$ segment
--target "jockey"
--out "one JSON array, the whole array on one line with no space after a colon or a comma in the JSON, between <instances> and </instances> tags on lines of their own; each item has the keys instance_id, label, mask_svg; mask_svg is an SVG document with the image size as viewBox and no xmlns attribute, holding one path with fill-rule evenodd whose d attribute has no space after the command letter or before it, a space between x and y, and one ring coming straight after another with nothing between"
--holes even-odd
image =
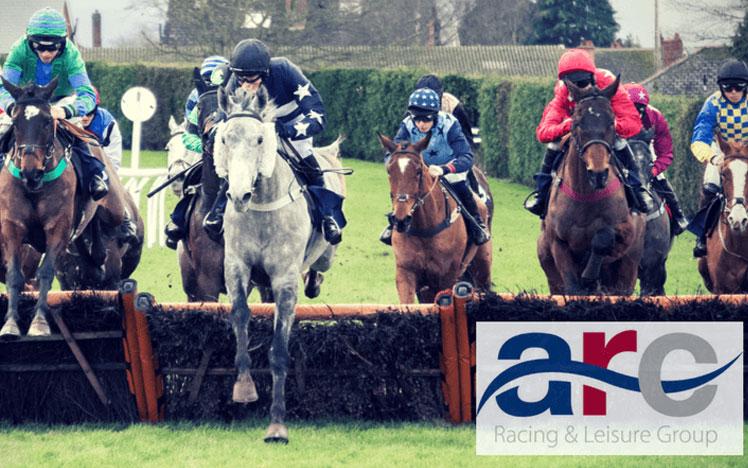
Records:
<instances>
[{"instance_id":1,"label":"jockey","mask_svg":"<svg viewBox=\"0 0 748 468\"><path fill-rule=\"evenodd\" d=\"M101 145L104 153L108 158L117 173L121 165L122 155L122 138L118 123L108 110L100 106L100 97L98 89L93 87L96 98L96 106L94 110L81 117L81 123L85 129L93 133Z\"/></svg>"},{"instance_id":2,"label":"jockey","mask_svg":"<svg viewBox=\"0 0 748 468\"><path fill-rule=\"evenodd\" d=\"M214 55L205 58L202 63L200 69L200 75L205 83L210 87L210 81L213 70L220 66L226 65L230 62L224 57L219 55ZM193 88L189 95L185 104L185 119L188 120L192 109L197 105L199 94L197 88Z\"/></svg>"},{"instance_id":3,"label":"jockey","mask_svg":"<svg viewBox=\"0 0 748 468\"><path fill-rule=\"evenodd\" d=\"M665 201L669 207L674 221L673 232L677 235L683 232L688 225L688 221L681 208L677 197L671 185L665 176L665 172L672 163L673 157L672 139L667 121L661 111L649 104L649 95L647 91L641 84L633 83L628 83L622 86L628 93L630 98L640 115L643 127L642 131L630 139L644 141L648 147L651 142L654 148L655 160L651 168L652 186L655 190Z\"/></svg>"},{"instance_id":4,"label":"jockey","mask_svg":"<svg viewBox=\"0 0 748 468\"><path fill-rule=\"evenodd\" d=\"M490 234L482 218L472 192L466 183L467 175L473 164L473 156L468 143L457 120L452 115L440 110L441 106L437 92L429 88L419 88L410 95L408 102L408 115L401 123L394 140L415 143L430 135L429 146L421 153L430 174L434 177L443 176L459 197L461 203L475 221L474 225L466 218L471 239L478 246L490 240ZM384 243L391 246L392 226L391 222L379 238Z\"/></svg>"},{"instance_id":5,"label":"jockey","mask_svg":"<svg viewBox=\"0 0 748 468\"><path fill-rule=\"evenodd\" d=\"M432 74L428 74L420 77L416 84L415 89L428 88L434 91L438 94L441 104L441 111L452 114L458 121L465 137L467 139L471 149L475 149L476 146L473 140L472 129L472 125L469 117L463 104L457 97L450 93L443 91L443 87L441 82L437 76Z\"/></svg>"},{"instance_id":6,"label":"jockey","mask_svg":"<svg viewBox=\"0 0 748 468\"><path fill-rule=\"evenodd\" d=\"M559 144L562 137L571 131L572 123L571 117L575 104L566 86L567 79L581 89L594 85L603 90L617 79L608 70L596 68L593 59L586 51L579 49L570 49L561 56L558 66L558 81L555 86L553 99L549 102L544 110L541 120L536 130L536 137L542 143L548 143L540 172L535 174L536 188L525 203L525 208L533 214L544 217L552 180L551 172L564 153ZM620 138L629 138L641 132L641 120L627 93L620 87L610 101L615 117L616 134L620 137L615 143L615 154L628 171L626 183L631 188L637 211L649 213L655 208L651 196L644 190L638 177L638 168L631 151L626 142Z\"/></svg>"},{"instance_id":7,"label":"jockey","mask_svg":"<svg viewBox=\"0 0 748 468\"><path fill-rule=\"evenodd\" d=\"M3 75L7 81L17 86L22 86L31 83L41 86L46 85L55 77L59 79L54 95L51 113L54 119L67 119L84 116L96 108L96 99L81 55L74 43L67 41L67 23L62 14L52 8L43 8L32 15L26 29L26 33L14 43L3 65ZM84 181L83 186L94 201L104 198L108 192L107 176L104 164L93 156L85 142L73 137L72 150L78 156ZM0 108L11 116L14 100L7 90L0 86ZM120 227L123 240L133 239L136 235L135 223L125 214L125 220ZM60 99L75 95L75 100L68 104L60 105Z\"/></svg>"},{"instance_id":8,"label":"jockey","mask_svg":"<svg viewBox=\"0 0 748 468\"><path fill-rule=\"evenodd\" d=\"M325 109L317 90L296 65L282 57L271 58L269 49L263 42L256 39L244 39L236 45L231 55L230 64L225 81L226 91L230 93L240 87L249 92L256 92L261 85L265 87L269 96L278 107L277 111L276 130L279 137L279 150L284 150L302 168L309 190L315 197L322 220L322 229L326 240L331 244L338 244L342 238L341 229L335 217L341 218L342 197L326 188L323 173L313 153L313 136L324 131ZM227 181L223 181L214 205L204 221L203 225L213 239L220 236L226 203Z\"/></svg>"},{"instance_id":9,"label":"jockey","mask_svg":"<svg viewBox=\"0 0 748 468\"><path fill-rule=\"evenodd\" d=\"M722 191L720 173L719 169L723 156L714 138L714 134L718 131L722 139L727 142L739 142L748 140L748 101L745 96L748 85L748 67L744 61L729 59L720 66L717 79L719 90L706 99L695 121L691 143L691 151L700 163L707 163L704 174L701 205L688 229L698 236L693 252L694 257L706 256L706 236L711 227L707 219L708 209L715 197Z\"/></svg>"}]
</instances>

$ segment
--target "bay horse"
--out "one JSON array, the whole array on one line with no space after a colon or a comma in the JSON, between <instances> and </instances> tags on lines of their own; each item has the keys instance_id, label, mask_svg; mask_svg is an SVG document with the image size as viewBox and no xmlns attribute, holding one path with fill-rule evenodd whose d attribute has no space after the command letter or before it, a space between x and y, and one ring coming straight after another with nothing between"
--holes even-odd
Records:
<instances>
[{"instance_id":1,"label":"bay horse","mask_svg":"<svg viewBox=\"0 0 748 468\"><path fill-rule=\"evenodd\" d=\"M380 144L392 155L386 166L388 175L394 220L392 243L396 264L396 285L400 303L414 303L417 296L420 303L432 303L437 292L452 287L465 273L476 288L489 291L491 285L492 241L479 246L470 242L466 224L455 201L439 183L439 179L431 176L421 154L428 145L429 136L414 144L407 142L394 142L387 136L379 135ZM477 203L490 231L493 213L492 204ZM485 176L475 167L477 177L490 201L491 197Z\"/></svg>"},{"instance_id":2,"label":"bay horse","mask_svg":"<svg viewBox=\"0 0 748 468\"><path fill-rule=\"evenodd\" d=\"M707 256L699 258L698 269L708 290L716 294L725 294L748 293L748 215L745 204L748 199L748 143L725 142L718 134L717 139L725 158L720 165L720 174L724 196L721 201L724 207L716 226L707 239Z\"/></svg>"},{"instance_id":3,"label":"bay horse","mask_svg":"<svg viewBox=\"0 0 748 468\"><path fill-rule=\"evenodd\" d=\"M589 89L580 89L570 82L565 82L576 104L572 117L572 127L569 144L558 171L550 195L548 212L541 225L541 232L537 245L538 258L548 280L551 294L585 294L594 293L630 295L634 289L644 244L645 216L630 213L624 189L622 175L611 162L615 137L615 118L610 101L617 91L620 81L620 76L603 91L594 86Z\"/></svg>"},{"instance_id":4,"label":"bay horse","mask_svg":"<svg viewBox=\"0 0 748 468\"><path fill-rule=\"evenodd\" d=\"M292 169L278 153L278 138L275 128L275 105L268 101L266 89L262 85L256 95L250 95L240 88L235 95L227 94L219 87L219 105L226 111L227 119L220 124L215 139L215 158L217 173L228 177L228 202L224 224L225 258L225 281L232 305L231 322L236 342L235 364L238 372L232 397L235 402L248 403L258 400L257 390L250 374L251 361L248 351L248 325L251 314L247 301L254 277L266 278L275 299L274 327L269 359L272 376L272 401L270 409L271 422L265 435L265 442L288 442L288 430L285 424L285 383L289 362L289 342L294 321L300 275L307 269L318 272L326 271L331 267L336 248L325 241L320 229L314 229L303 187ZM345 194L343 177L326 172L326 185L340 194ZM322 170L341 167L336 154L318 158Z\"/></svg>"},{"instance_id":5,"label":"bay horse","mask_svg":"<svg viewBox=\"0 0 748 468\"><path fill-rule=\"evenodd\" d=\"M652 187L651 178L651 169L653 161L652 154L648 142L631 138L629 144L638 167L640 179L651 194L658 209L647 215L643 251L638 271L640 291L640 296L655 296L666 295L664 286L667 279L666 263L675 235L672 229L672 222L663 200Z\"/></svg>"},{"instance_id":6,"label":"bay horse","mask_svg":"<svg viewBox=\"0 0 748 468\"><path fill-rule=\"evenodd\" d=\"M63 146L58 138L59 122L52 118L49 100L57 84L57 78L45 86L28 85L24 88L16 87L3 78L2 82L15 101L12 116L15 145L9 156L8 170L0 171L0 225L3 259L7 269L8 307L4 325L0 331L0 338L11 339L21 336L18 326L18 304L25 279L21 254L26 243L43 255L37 273L39 296L34 311L34 316L27 334L33 336L49 336L50 330L46 317L48 310L47 296L57 268L61 267L70 240L79 238L95 220L105 233L112 233L122 223L124 196L124 188L113 174L109 179L110 193L97 203L92 202L88 196L77 193L77 175L71 160L71 148ZM141 251L136 245L134 258L127 259L137 265ZM110 175L114 173L99 151L98 156L105 164ZM129 249L128 245L117 251L122 255ZM81 270L75 270L72 275L86 275ZM93 239L93 243L103 242L100 236ZM133 204L131 216L138 216ZM106 254L100 258L103 263Z\"/></svg>"}]
</instances>

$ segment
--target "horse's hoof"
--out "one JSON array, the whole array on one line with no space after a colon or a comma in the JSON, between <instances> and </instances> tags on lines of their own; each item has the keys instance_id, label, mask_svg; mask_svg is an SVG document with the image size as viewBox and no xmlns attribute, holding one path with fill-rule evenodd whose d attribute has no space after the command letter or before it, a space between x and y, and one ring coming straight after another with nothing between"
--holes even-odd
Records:
<instances>
[{"instance_id":1,"label":"horse's hoof","mask_svg":"<svg viewBox=\"0 0 748 468\"><path fill-rule=\"evenodd\" d=\"M27 336L50 336L51 334L50 328L47 321L43 318L35 317L32 322L27 333Z\"/></svg>"},{"instance_id":2,"label":"horse's hoof","mask_svg":"<svg viewBox=\"0 0 748 468\"><path fill-rule=\"evenodd\" d=\"M264 439L265 443L273 443L288 444L288 431L287 427L283 424L277 423L271 423L266 432Z\"/></svg>"},{"instance_id":3,"label":"horse's hoof","mask_svg":"<svg viewBox=\"0 0 748 468\"><path fill-rule=\"evenodd\" d=\"M306 285L304 291L306 297L310 298L314 298L318 297L321 291L321 285L324 280L324 275L318 272L314 275L317 277L316 281L312 280L313 284L309 284L310 280L310 276L309 272L305 277L305 281Z\"/></svg>"},{"instance_id":4,"label":"horse's hoof","mask_svg":"<svg viewBox=\"0 0 748 468\"><path fill-rule=\"evenodd\" d=\"M20 330L15 320L12 319L5 322L4 326L0 330L0 340L6 341L10 341L19 339L21 335Z\"/></svg>"},{"instance_id":5,"label":"horse's hoof","mask_svg":"<svg viewBox=\"0 0 748 468\"><path fill-rule=\"evenodd\" d=\"M237 403L251 403L257 401L259 397L258 396L255 385L251 377L247 376L248 377L239 377L234 385L233 390L232 400Z\"/></svg>"}]
</instances>

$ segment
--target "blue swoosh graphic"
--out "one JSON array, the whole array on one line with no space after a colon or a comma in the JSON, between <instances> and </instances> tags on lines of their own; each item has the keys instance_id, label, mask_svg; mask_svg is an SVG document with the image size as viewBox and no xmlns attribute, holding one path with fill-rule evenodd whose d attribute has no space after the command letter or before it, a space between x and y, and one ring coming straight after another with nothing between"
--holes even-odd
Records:
<instances>
[{"instance_id":1,"label":"blue swoosh graphic","mask_svg":"<svg viewBox=\"0 0 748 468\"><path fill-rule=\"evenodd\" d=\"M493 379L482 396L476 412L479 413L486 402L503 386L513 380L529 375L551 372L573 374L592 378L626 390L640 392L639 382L638 378L626 375L615 371L579 361L561 361L545 359L539 359L524 362L513 366L507 369ZM673 393L693 389L711 381L720 375L732 365L742 354L740 354L723 366L709 373L703 375L681 380L662 381L662 386L665 393Z\"/></svg>"}]
</instances>

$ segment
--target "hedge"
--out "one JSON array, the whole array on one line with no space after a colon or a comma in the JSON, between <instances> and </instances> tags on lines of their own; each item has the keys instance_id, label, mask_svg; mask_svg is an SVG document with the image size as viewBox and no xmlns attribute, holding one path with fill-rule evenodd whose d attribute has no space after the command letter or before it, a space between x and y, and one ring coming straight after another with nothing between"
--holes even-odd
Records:
<instances>
[{"instance_id":1,"label":"hedge","mask_svg":"<svg viewBox=\"0 0 748 468\"><path fill-rule=\"evenodd\" d=\"M546 79L527 77L469 77L447 75L442 77L445 89L464 102L473 121L481 130L482 146L476 158L489 175L530 185L532 176L538 169L544 148L536 141L534 131L545 105L552 96L553 81L550 77ZM307 75L321 93L326 106L328 122L325 132L317 139L319 144L329 143L340 134L346 137L341 150L346 157L375 161L381 161L382 150L376 138L377 133L393 135L405 113L407 98L422 70L329 69L311 72ZM162 149L168 140L168 117L173 114L181 122L184 102L191 89L191 67L158 67L139 65L113 65L93 62L88 64L91 79L101 92L103 103L120 120L126 145L130 142L131 124L120 114L119 101L122 92L130 86L141 85L153 90L158 100L158 110L154 118L144 124L142 144L145 149ZM701 99L652 95L652 103L662 110L670 123L675 149L675 160L668 174L688 213L697 207L702 168L690 154L689 143L693 122L701 104Z\"/></svg>"}]
</instances>

